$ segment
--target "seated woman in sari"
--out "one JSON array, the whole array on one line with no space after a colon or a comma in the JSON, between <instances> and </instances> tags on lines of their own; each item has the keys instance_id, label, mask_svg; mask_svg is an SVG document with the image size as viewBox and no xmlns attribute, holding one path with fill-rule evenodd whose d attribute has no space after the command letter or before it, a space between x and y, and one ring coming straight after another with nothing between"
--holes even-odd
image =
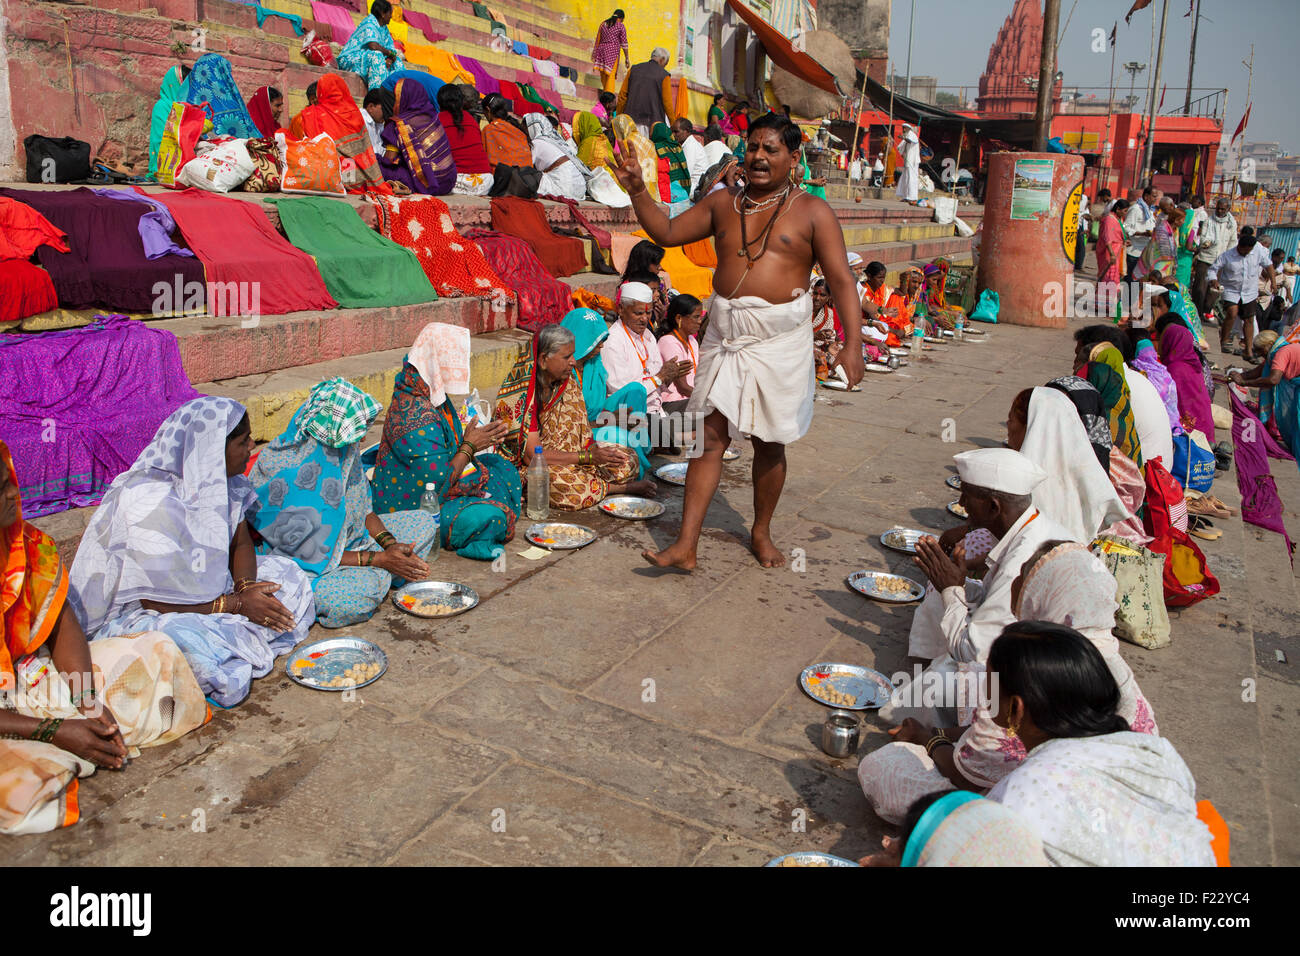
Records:
<instances>
[{"instance_id":1,"label":"seated woman in sari","mask_svg":"<svg viewBox=\"0 0 1300 956\"><path fill-rule=\"evenodd\" d=\"M550 504L554 509L574 511L590 507L609 495L626 494L653 497L657 492L654 480L633 480L638 468L637 458L624 449L595 443L581 389L573 373L575 365L575 337L569 329L554 324L541 329L533 348L519 359L505 379L498 394L495 418L508 426L510 432L500 446L504 455L525 475L535 449L542 446L550 474Z\"/></svg>"},{"instance_id":2,"label":"seated woman in sari","mask_svg":"<svg viewBox=\"0 0 1300 956\"><path fill-rule=\"evenodd\" d=\"M374 0L370 8L370 14L364 18L337 56L338 68L358 74L365 80L368 89L378 88L391 73L404 69L403 61L396 51L394 41L387 27L392 17L392 5L386 0Z\"/></svg>"},{"instance_id":3,"label":"seated woman in sari","mask_svg":"<svg viewBox=\"0 0 1300 956\"><path fill-rule=\"evenodd\" d=\"M1154 328L1154 340L1159 358L1168 371L1175 384L1181 423L1186 431L1201 430L1212 445L1216 441L1211 402L1211 392L1206 377L1204 356L1196 349L1191 331L1180 316L1171 312L1156 320Z\"/></svg>"},{"instance_id":4,"label":"seated woman in sari","mask_svg":"<svg viewBox=\"0 0 1300 956\"><path fill-rule=\"evenodd\" d=\"M491 94L483 100L489 121L482 134L484 148L489 164L494 168L501 164L526 168L531 167L533 162L532 148L527 135L511 120L511 103L501 94Z\"/></svg>"},{"instance_id":5,"label":"seated woman in sari","mask_svg":"<svg viewBox=\"0 0 1300 956\"><path fill-rule=\"evenodd\" d=\"M459 86L447 83L438 93L439 121L446 135L457 174L452 193L460 195L486 196L494 185L493 165L489 162L484 148L482 135L475 117L466 107L465 95Z\"/></svg>"},{"instance_id":6,"label":"seated woman in sari","mask_svg":"<svg viewBox=\"0 0 1300 956\"><path fill-rule=\"evenodd\" d=\"M376 513L383 515L418 507L427 483L434 483L439 497L441 546L465 557L488 561L499 555L502 545L511 540L520 511L522 485L517 469L499 455L480 451L503 440L507 427L499 422L462 424L452 395L466 395L470 389L470 333L467 328L430 322L417 337L396 380L378 453L372 486Z\"/></svg>"},{"instance_id":7,"label":"seated woman in sari","mask_svg":"<svg viewBox=\"0 0 1300 956\"><path fill-rule=\"evenodd\" d=\"M1020 739L1029 756L990 790L987 797L1017 812L1039 836L1049 861L1055 866L1215 866L1211 831L1200 818L1205 809L1195 802L1195 780L1168 739L1135 730L1123 714L1124 695L1100 650L1083 635L1063 624L1024 620L1008 625L989 652L988 671L999 675L997 711L992 720L1008 737Z\"/></svg>"},{"instance_id":8,"label":"seated woman in sari","mask_svg":"<svg viewBox=\"0 0 1300 956\"><path fill-rule=\"evenodd\" d=\"M1300 404L1300 345L1279 337L1276 332L1270 330L1257 334L1253 343L1257 355L1266 356L1261 365L1245 373L1233 371L1228 378L1239 387L1259 389L1260 419L1294 456L1300 451Z\"/></svg>"},{"instance_id":9,"label":"seated woman in sari","mask_svg":"<svg viewBox=\"0 0 1300 956\"><path fill-rule=\"evenodd\" d=\"M359 443L382 408L371 397L341 377L317 383L284 432L261 451L250 476L260 505L253 521L263 540L263 552L293 561L310 578L319 624L333 629L369 620L393 586L428 575L427 557L438 529L434 516L414 509L386 515L382 522L373 510L371 488L362 465Z\"/></svg>"},{"instance_id":10,"label":"seated woman in sari","mask_svg":"<svg viewBox=\"0 0 1300 956\"><path fill-rule=\"evenodd\" d=\"M202 397L186 403L169 416L129 470L115 479L84 533L70 573L71 599L85 633L93 641L145 631L163 631L179 646L206 696L223 708L233 706L248 695L252 678L267 675L277 658L302 641L315 618L310 581L289 559L256 553L248 524L258 499L244 474L253 446L247 412L241 404L223 397Z\"/></svg>"},{"instance_id":11,"label":"seated woman in sari","mask_svg":"<svg viewBox=\"0 0 1300 956\"><path fill-rule=\"evenodd\" d=\"M166 72L160 85L159 96L151 110L149 149L149 176L156 176L159 151L163 134L171 114L174 102L188 102L188 76L191 70L186 66L173 66Z\"/></svg>"},{"instance_id":12,"label":"seated woman in sari","mask_svg":"<svg viewBox=\"0 0 1300 956\"><path fill-rule=\"evenodd\" d=\"M949 305L946 301L946 285L951 263L945 258L941 257L924 267L925 301L925 313L928 321L932 327L953 330L957 319L965 320L965 314L960 307Z\"/></svg>"},{"instance_id":13,"label":"seated woman in sari","mask_svg":"<svg viewBox=\"0 0 1300 956\"><path fill-rule=\"evenodd\" d=\"M340 159L343 184L347 192L358 194L369 192L393 194L394 190L383 179L366 127L364 117L352 97L343 78L336 74L327 74L316 83L316 104L305 107L291 122L291 133L294 138L309 139L326 132L333 140Z\"/></svg>"},{"instance_id":14,"label":"seated woman in sari","mask_svg":"<svg viewBox=\"0 0 1300 956\"><path fill-rule=\"evenodd\" d=\"M574 137L578 150L578 158L589 170L604 169L613 158L613 149L598 118L592 112L576 112L574 119Z\"/></svg>"},{"instance_id":15,"label":"seated woman in sari","mask_svg":"<svg viewBox=\"0 0 1300 956\"><path fill-rule=\"evenodd\" d=\"M825 279L818 278L812 287L813 309L812 325L816 374L819 381L825 381L829 375L830 367L843 347L843 332L837 312L832 303L829 289ZM864 351L869 348L876 351L874 346L864 342Z\"/></svg>"},{"instance_id":16,"label":"seated woman in sari","mask_svg":"<svg viewBox=\"0 0 1300 956\"><path fill-rule=\"evenodd\" d=\"M1123 358L1118 349L1109 343L1097 343L1090 352L1088 361L1076 374L1093 385L1100 394L1110 429L1114 448L1118 449L1140 469L1144 462L1142 447L1133 414L1131 395L1125 379Z\"/></svg>"},{"instance_id":17,"label":"seated woman in sari","mask_svg":"<svg viewBox=\"0 0 1300 956\"><path fill-rule=\"evenodd\" d=\"M544 113L532 113L524 117L531 142L531 164L542 173L538 190L538 196L556 196L577 201L585 200L587 176L590 172L579 160L571 145L565 143Z\"/></svg>"},{"instance_id":18,"label":"seated woman in sari","mask_svg":"<svg viewBox=\"0 0 1300 956\"><path fill-rule=\"evenodd\" d=\"M637 429L634 416L646 416L646 389L639 383L632 382L610 394L608 387L608 373L603 362L602 351L610 331L603 318L591 308L577 308L565 315L561 325L573 333L575 340L575 375L581 388L588 417L596 441L629 447L636 452L638 467L635 477L640 478L650 467L647 455L650 448L647 429Z\"/></svg>"},{"instance_id":19,"label":"seated woman in sari","mask_svg":"<svg viewBox=\"0 0 1300 956\"><path fill-rule=\"evenodd\" d=\"M390 182L400 182L414 193L439 196L450 194L456 182L457 172L446 134L438 118L437 110L430 102L424 88L417 83L402 79L394 87L394 114L384 126L382 136L384 151L379 163L382 176Z\"/></svg>"},{"instance_id":20,"label":"seated woman in sari","mask_svg":"<svg viewBox=\"0 0 1300 956\"><path fill-rule=\"evenodd\" d=\"M1049 867L1039 838L1018 814L993 801L967 791L936 791L922 796L913 802L900 825L900 834L882 837L882 851L860 858L859 865L869 867Z\"/></svg>"},{"instance_id":21,"label":"seated woman in sari","mask_svg":"<svg viewBox=\"0 0 1300 956\"><path fill-rule=\"evenodd\" d=\"M264 85L256 91L246 104L250 115L262 136L267 138L272 137L281 129L281 120L284 104L283 94L276 88Z\"/></svg>"},{"instance_id":22,"label":"seated woman in sari","mask_svg":"<svg viewBox=\"0 0 1300 956\"><path fill-rule=\"evenodd\" d=\"M651 139L659 161L660 174L658 178L660 198L669 204L671 216L689 205L691 177L682 148L673 135L671 128L665 123L656 123L651 129Z\"/></svg>"},{"instance_id":23,"label":"seated woman in sari","mask_svg":"<svg viewBox=\"0 0 1300 956\"><path fill-rule=\"evenodd\" d=\"M898 348L912 333L917 318L918 302L921 296L922 282L922 271L916 267L911 267L902 274L899 287L893 290L888 297L885 308L879 311L878 316L890 327L890 337L885 344Z\"/></svg>"},{"instance_id":24,"label":"seated woman in sari","mask_svg":"<svg viewBox=\"0 0 1300 956\"><path fill-rule=\"evenodd\" d=\"M132 748L168 743L206 723L212 714L180 649L164 634L152 630L88 643L75 614L67 608L68 573L52 538L23 519L17 474L7 445L0 441L0 622L0 684L4 687L5 706L0 708L0 834L45 833L78 820L77 778L90 775L96 767L123 768Z\"/></svg>"}]
</instances>

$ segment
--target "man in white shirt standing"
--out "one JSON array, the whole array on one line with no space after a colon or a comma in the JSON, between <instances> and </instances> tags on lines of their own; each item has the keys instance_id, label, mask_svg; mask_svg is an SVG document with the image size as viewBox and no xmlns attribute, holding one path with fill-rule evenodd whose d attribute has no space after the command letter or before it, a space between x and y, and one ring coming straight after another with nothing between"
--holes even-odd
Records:
<instances>
[{"instance_id":1,"label":"man in white shirt standing","mask_svg":"<svg viewBox=\"0 0 1300 956\"><path fill-rule=\"evenodd\" d=\"M1230 249L1236 242L1238 226L1227 199L1221 198L1216 201L1212 214L1206 215L1199 233L1198 250L1194 261L1192 290L1194 305L1203 316L1214 305L1209 300L1209 285L1207 274L1210 267L1222 254Z\"/></svg>"},{"instance_id":2,"label":"man in white shirt standing","mask_svg":"<svg viewBox=\"0 0 1300 956\"><path fill-rule=\"evenodd\" d=\"M1258 243L1253 231L1249 227L1241 232L1236 246L1226 251L1208 268L1207 275L1211 289L1220 290L1225 306L1225 319L1220 329L1221 351L1227 354L1238 319L1242 322L1244 341L1242 355L1248 362L1255 363L1253 341L1258 329L1255 321L1258 308L1259 282L1262 273L1271 283L1275 275L1268 250Z\"/></svg>"},{"instance_id":3,"label":"man in white shirt standing","mask_svg":"<svg viewBox=\"0 0 1300 956\"><path fill-rule=\"evenodd\" d=\"M710 166L704 147L695 135L694 127L690 120L683 117L676 120L672 128L672 135L682 148L690 178L689 196L694 196L701 178Z\"/></svg>"},{"instance_id":4,"label":"man in white shirt standing","mask_svg":"<svg viewBox=\"0 0 1300 956\"><path fill-rule=\"evenodd\" d=\"M1141 198L1130 206L1123 225L1125 235L1129 242L1127 261L1127 276L1131 280L1135 268L1155 228L1155 213L1160 203L1162 191L1152 186L1144 188Z\"/></svg>"}]
</instances>

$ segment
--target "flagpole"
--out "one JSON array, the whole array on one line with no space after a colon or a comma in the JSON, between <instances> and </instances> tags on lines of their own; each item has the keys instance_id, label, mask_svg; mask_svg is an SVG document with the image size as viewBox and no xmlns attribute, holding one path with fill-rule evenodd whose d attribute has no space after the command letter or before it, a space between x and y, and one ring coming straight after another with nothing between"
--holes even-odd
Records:
<instances>
[{"instance_id":1,"label":"flagpole","mask_svg":"<svg viewBox=\"0 0 1300 956\"><path fill-rule=\"evenodd\" d=\"M1114 74L1117 44L1116 40L1117 32L1117 20L1112 27L1111 42L1112 57L1110 71L1110 86L1107 105L1107 122L1105 142L1106 154L1106 180L1102 188L1110 188L1110 181L1111 164L1113 157L1113 149L1111 141L1111 133L1113 110L1114 86Z\"/></svg>"},{"instance_id":2,"label":"flagpole","mask_svg":"<svg viewBox=\"0 0 1300 956\"><path fill-rule=\"evenodd\" d=\"M1155 92L1159 87L1163 58L1166 30L1168 7L1168 0L1162 0L1162 9L1159 42L1156 53L1156 62L1148 121L1148 128L1141 173L1145 174L1150 167L1154 143L1154 127L1156 111L1156 105Z\"/></svg>"},{"instance_id":3,"label":"flagpole","mask_svg":"<svg viewBox=\"0 0 1300 956\"><path fill-rule=\"evenodd\" d=\"M867 73L864 69L857 108L854 118L854 133L849 154L850 170L852 162L856 160L857 141L859 135L863 100L865 93L865 88L867 80ZM855 194L855 188L850 175L850 195ZM867 150L869 151L869 134Z\"/></svg>"},{"instance_id":4,"label":"flagpole","mask_svg":"<svg viewBox=\"0 0 1300 956\"><path fill-rule=\"evenodd\" d=\"M1191 38L1186 98L1185 102L1184 115L1189 117L1192 98L1193 76L1196 52L1199 21L1200 16L1199 12L1200 0L1195 0Z\"/></svg>"},{"instance_id":5,"label":"flagpole","mask_svg":"<svg viewBox=\"0 0 1300 956\"><path fill-rule=\"evenodd\" d=\"M1249 111L1251 102L1253 79L1253 69L1254 45L1252 42L1250 58L1247 64L1248 68L1248 80L1247 103L1246 110ZM1236 178L1239 183L1242 169L1242 155L1244 144L1244 126L1242 130L1243 140L1243 147L1237 147L1238 157ZM1243 117L1248 114L1243 113Z\"/></svg>"}]
</instances>

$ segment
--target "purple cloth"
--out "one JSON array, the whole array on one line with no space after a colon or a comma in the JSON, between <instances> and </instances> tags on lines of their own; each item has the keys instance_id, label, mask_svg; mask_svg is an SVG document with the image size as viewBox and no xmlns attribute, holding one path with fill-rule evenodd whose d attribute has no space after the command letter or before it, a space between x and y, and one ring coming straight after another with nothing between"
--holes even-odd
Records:
<instances>
[{"instance_id":1,"label":"purple cloth","mask_svg":"<svg viewBox=\"0 0 1300 956\"><path fill-rule=\"evenodd\" d=\"M1180 415L1184 421L1190 420L1192 428L1202 431L1212 445L1216 440L1209 393L1206 387L1202 364L1190 330L1180 323L1175 322L1166 326L1160 335L1158 350L1160 359L1174 381Z\"/></svg>"},{"instance_id":2,"label":"purple cloth","mask_svg":"<svg viewBox=\"0 0 1300 956\"><path fill-rule=\"evenodd\" d=\"M473 58L457 54L457 61L469 72L473 75L475 88L481 96L501 92L500 81L489 75L481 63Z\"/></svg>"},{"instance_id":3,"label":"purple cloth","mask_svg":"<svg viewBox=\"0 0 1300 956\"><path fill-rule=\"evenodd\" d=\"M404 21L411 27L415 27L422 32L429 43L435 45L442 39L446 38L445 34L435 32L429 17L425 14L403 9L402 13Z\"/></svg>"},{"instance_id":4,"label":"purple cloth","mask_svg":"<svg viewBox=\"0 0 1300 956\"><path fill-rule=\"evenodd\" d=\"M108 198L149 204L152 209L141 217L139 229L146 258L155 259L168 254L194 256L193 251L177 244L173 237L176 230L176 225L167 207L155 199L131 190L124 190L102 187L91 190L96 194Z\"/></svg>"},{"instance_id":5,"label":"purple cloth","mask_svg":"<svg viewBox=\"0 0 1300 956\"><path fill-rule=\"evenodd\" d=\"M1230 387L1229 392L1233 417L1234 462L1242 501L1242 516L1244 521L1281 534L1286 542L1289 555L1293 546L1285 528L1282 503L1269 467L1266 442L1268 438L1266 428Z\"/></svg>"},{"instance_id":6,"label":"purple cloth","mask_svg":"<svg viewBox=\"0 0 1300 956\"><path fill-rule=\"evenodd\" d=\"M0 187L0 194L30 205L66 234L71 253L62 253L45 244L37 252L40 263L50 275L61 307L72 309L104 308L113 311L159 315L184 311L186 302L170 302L174 296L158 297L153 289L159 283L171 290L180 284L183 297L201 309L206 299L206 283L203 265L196 256L165 255L154 259L147 258L140 232L140 219L150 208L144 204L115 201L97 195L85 187L66 191L17 190Z\"/></svg>"},{"instance_id":7,"label":"purple cloth","mask_svg":"<svg viewBox=\"0 0 1300 956\"><path fill-rule=\"evenodd\" d=\"M98 503L109 484L129 467L154 436L160 424L181 404L198 397L183 369L174 334L116 314L98 317L92 325L72 330L0 335L0 406L0 434L12 452L22 494L24 516L29 518Z\"/></svg>"}]
</instances>

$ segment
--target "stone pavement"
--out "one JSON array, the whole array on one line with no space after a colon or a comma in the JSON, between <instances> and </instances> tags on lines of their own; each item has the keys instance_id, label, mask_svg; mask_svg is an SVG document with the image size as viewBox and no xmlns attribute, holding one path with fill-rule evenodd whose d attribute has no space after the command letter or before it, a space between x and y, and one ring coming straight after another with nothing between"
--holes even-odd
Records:
<instances>
[{"instance_id":1,"label":"stone pavement","mask_svg":"<svg viewBox=\"0 0 1300 956\"><path fill-rule=\"evenodd\" d=\"M951 346L891 375L869 375L855 395L819 390L813 429L789 451L789 479L774 529L781 547L802 549L803 569L760 570L741 543L750 515L749 452L729 466L707 521L697 573L658 572L643 564L639 551L671 541L680 519L681 489L661 486L668 513L649 523L624 522L593 512L576 516L601 534L587 549L526 561L522 536L508 549L505 570L443 554L434 572L476 587L483 603L471 613L439 624L410 618L387 605L368 623L348 631L381 644L391 660L387 676L349 700L292 685L280 663L241 706L173 745L146 751L122 773L99 772L81 784L82 823L61 832L0 842L4 862L115 864L586 864L757 865L782 852L815 848L854 858L877 847L884 827L869 811L855 779L857 759L828 759L817 746L826 709L802 694L796 682L800 668L825 659L865 664L890 674L902 668L911 609L874 603L847 589L844 577L859 567L909 571L907 559L879 546L878 534L897 522L941 531L954 523L943 507L955 496L943 483L955 451L1002 442L1007 409L1018 390L1068 371L1073 346L1066 331L988 326L987 342ZM1174 615L1174 642L1158 652L1122 645L1165 734L1190 764L1201 796L1213 800L1231 826L1234 864L1297 863L1297 747L1287 721L1298 712L1296 586L1280 538L1233 520L1205 551L1224 588L1220 597ZM1290 463L1273 463L1285 502L1300 502L1300 475ZM868 715L860 753L885 743L884 727ZM1239 503L1230 473L1214 489L1226 502Z\"/></svg>"}]
</instances>

